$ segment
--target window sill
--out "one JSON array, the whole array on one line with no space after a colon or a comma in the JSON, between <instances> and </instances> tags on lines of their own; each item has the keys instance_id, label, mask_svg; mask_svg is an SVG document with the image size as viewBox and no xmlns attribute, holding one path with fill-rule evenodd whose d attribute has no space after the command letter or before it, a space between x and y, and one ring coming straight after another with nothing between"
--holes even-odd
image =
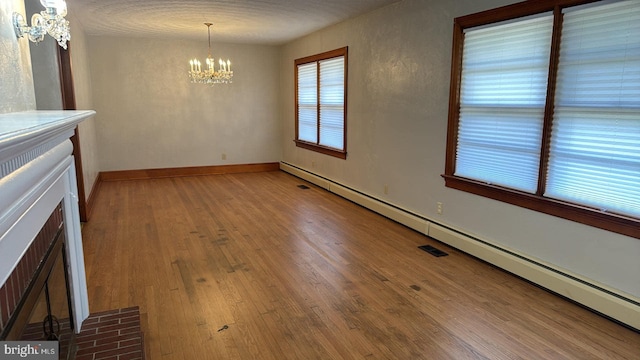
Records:
<instances>
[{"instance_id":1,"label":"window sill","mask_svg":"<svg viewBox=\"0 0 640 360\"><path fill-rule=\"evenodd\" d=\"M343 159L346 159L347 152L331 148L322 146L315 144L299 140L294 140L297 146L309 150L332 156Z\"/></svg>"},{"instance_id":2,"label":"window sill","mask_svg":"<svg viewBox=\"0 0 640 360\"><path fill-rule=\"evenodd\" d=\"M518 191L459 177L444 174L445 183L447 187L482 196L514 205L595 227L628 236L640 239L640 219L605 212L592 208Z\"/></svg>"}]
</instances>

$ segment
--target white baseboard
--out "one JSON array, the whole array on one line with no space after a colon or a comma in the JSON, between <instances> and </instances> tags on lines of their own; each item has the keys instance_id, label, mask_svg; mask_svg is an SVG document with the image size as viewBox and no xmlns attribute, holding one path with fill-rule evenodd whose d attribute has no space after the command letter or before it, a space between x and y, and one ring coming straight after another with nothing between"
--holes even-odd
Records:
<instances>
[{"instance_id":1,"label":"white baseboard","mask_svg":"<svg viewBox=\"0 0 640 360\"><path fill-rule=\"evenodd\" d=\"M452 229L444 224L438 224L424 217L396 206L293 165L281 162L279 169L303 179L417 231L532 282L540 286L583 305L593 310L636 329L640 329L640 300L629 295L620 293L589 280L524 255L495 245L485 240L481 240Z\"/></svg>"},{"instance_id":2,"label":"white baseboard","mask_svg":"<svg viewBox=\"0 0 640 360\"><path fill-rule=\"evenodd\" d=\"M607 289L601 285L597 285L587 279L582 279L576 275L570 274L565 270L557 269L550 265L528 258L524 255L486 243L436 224L432 224L429 229L429 236L523 278L607 316L626 324L636 329L640 329L640 307L635 300L624 294L619 294L611 289Z\"/></svg>"}]
</instances>

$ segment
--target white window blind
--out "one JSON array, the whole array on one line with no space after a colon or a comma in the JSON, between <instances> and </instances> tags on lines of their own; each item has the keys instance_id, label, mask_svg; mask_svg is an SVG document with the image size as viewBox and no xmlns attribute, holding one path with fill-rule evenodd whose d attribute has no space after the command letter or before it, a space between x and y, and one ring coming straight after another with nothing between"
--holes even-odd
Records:
<instances>
[{"instance_id":1,"label":"white window blind","mask_svg":"<svg viewBox=\"0 0 640 360\"><path fill-rule=\"evenodd\" d=\"M315 143L318 137L317 109L318 103L317 68L317 64L314 62L312 63L298 65L297 69L298 73L298 139Z\"/></svg>"},{"instance_id":2,"label":"white window blind","mask_svg":"<svg viewBox=\"0 0 640 360\"><path fill-rule=\"evenodd\" d=\"M549 164L545 196L586 205L640 218L640 1L623 1L603 5L580 7L566 10L564 16Z\"/></svg>"},{"instance_id":3,"label":"white window blind","mask_svg":"<svg viewBox=\"0 0 640 360\"><path fill-rule=\"evenodd\" d=\"M319 144L325 146L342 150L344 146L344 57L340 57L331 59L320 61L320 129Z\"/></svg>"},{"instance_id":4,"label":"white window blind","mask_svg":"<svg viewBox=\"0 0 640 360\"><path fill-rule=\"evenodd\" d=\"M504 22L485 27L465 30L461 78L459 123L455 175L533 193L537 188L541 145L553 22L552 14L547 13L515 22Z\"/></svg>"}]
</instances>

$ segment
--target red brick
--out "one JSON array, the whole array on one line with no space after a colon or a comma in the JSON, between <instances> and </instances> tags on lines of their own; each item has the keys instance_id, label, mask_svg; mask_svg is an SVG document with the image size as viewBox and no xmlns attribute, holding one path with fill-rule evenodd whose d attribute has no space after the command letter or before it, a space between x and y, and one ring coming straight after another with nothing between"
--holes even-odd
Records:
<instances>
[{"instance_id":1,"label":"red brick","mask_svg":"<svg viewBox=\"0 0 640 360\"><path fill-rule=\"evenodd\" d=\"M94 355L93 353L89 353L81 356L77 356L76 355L75 360L94 360Z\"/></svg>"},{"instance_id":2,"label":"red brick","mask_svg":"<svg viewBox=\"0 0 640 360\"><path fill-rule=\"evenodd\" d=\"M92 329L92 332L90 333L81 332L78 336L77 339L78 342L96 341L102 339L106 337L114 337L119 335L117 330L112 331L108 332L98 333L97 332L98 329Z\"/></svg>"},{"instance_id":3,"label":"red brick","mask_svg":"<svg viewBox=\"0 0 640 360\"><path fill-rule=\"evenodd\" d=\"M83 321L82 325L95 323L99 321L99 318L95 317L89 317Z\"/></svg>"},{"instance_id":4,"label":"red brick","mask_svg":"<svg viewBox=\"0 0 640 360\"><path fill-rule=\"evenodd\" d=\"M98 360L118 360L119 358L119 356L117 355L112 355L114 356L110 356L105 358L101 358Z\"/></svg>"},{"instance_id":5,"label":"red brick","mask_svg":"<svg viewBox=\"0 0 640 360\"><path fill-rule=\"evenodd\" d=\"M17 303L16 299L14 282L13 275L9 278L7 290L8 298L8 303L9 317L14 313L16 306Z\"/></svg>"},{"instance_id":6,"label":"red brick","mask_svg":"<svg viewBox=\"0 0 640 360\"><path fill-rule=\"evenodd\" d=\"M141 343L141 340L139 336L138 338L136 338L128 340L118 342L118 346L121 348L135 345Z\"/></svg>"},{"instance_id":7,"label":"red brick","mask_svg":"<svg viewBox=\"0 0 640 360\"><path fill-rule=\"evenodd\" d=\"M86 329L83 327L79 334L80 335L81 335L84 337L88 337L97 334L98 330L97 328L87 329Z\"/></svg>"},{"instance_id":8,"label":"red brick","mask_svg":"<svg viewBox=\"0 0 640 360\"><path fill-rule=\"evenodd\" d=\"M136 351L131 353L120 355L118 358L118 360L129 360L144 359L144 355L143 355L142 351Z\"/></svg>"},{"instance_id":9,"label":"red brick","mask_svg":"<svg viewBox=\"0 0 640 360\"><path fill-rule=\"evenodd\" d=\"M81 328L81 333L97 333L98 328L100 328L100 324L98 323L93 323L91 324L83 324Z\"/></svg>"},{"instance_id":10,"label":"red brick","mask_svg":"<svg viewBox=\"0 0 640 360\"><path fill-rule=\"evenodd\" d=\"M33 279L38 265L37 263L32 265L23 257L20 262L21 273L20 274L20 279L22 287L22 291L21 294L24 295L29 284Z\"/></svg>"},{"instance_id":11,"label":"red brick","mask_svg":"<svg viewBox=\"0 0 640 360\"><path fill-rule=\"evenodd\" d=\"M120 330L120 334L123 334L123 330L134 329L136 329L133 331L140 331L140 324L138 323L130 323L128 324L120 324L102 327L98 327L98 333L101 333L114 330Z\"/></svg>"},{"instance_id":12,"label":"red brick","mask_svg":"<svg viewBox=\"0 0 640 360\"><path fill-rule=\"evenodd\" d=\"M76 340L76 344L78 349L82 349L86 348L98 346L97 345L95 340L87 340L83 339L80 341Z\"/></svg>"},{"instance_id":13,"label":"red brick","mask_svg":"<svg viewBox=\"0 0 640 360\"><path fill-rule=\"evenodd\" d=\"M94 353L95 354L107 351L111 351L119 349L118 342L113 342L115 343L110 343L92 347L89 347L78 349L77 355L82 355L90 353Z\"/></svg>"},{"instance_id":14,"label":"red brick","mask_svg":"<svg viewBox=\"0 0 640 360\"><path fill-rule=\"evenodd\" d=\"M83 329L77 337L76 341L78 346L78 356L77 360L121 360L144 359L143 335L140 330L140 318L138 306L124 309L114 310L91 314L89 318L83 325Z\"/></svg>"},{"instance_id":15,"label":"red brick","mask_svg":"<svg viewBox=\"0 0 640 360\"><path fill-rule=\"evenodd\" d=\"M102 323L103 322L109 321L116 320L120 319L122 316L122 314L118 313L112 313L108 314L102 315L98 317L98 321Z\"/></svg>"},{"instance_id":16,"label":"red brick","mask_svg":"<svg viewBox=\"0 0 640 360\"><path fill-rule=\"evenodd\" d=\"M138 315L134 315L136 316L130 316L121 318L120 320L120 324L135 323L139 323L140 321L140 316Z\"/></svg>"},{"instance_id":17,"label":"red brick","mask_svg":"<svg viewBox=\"0 0 640 360\"><path fill-rule=\"evenodd\" d=\"M8 298L6 284L3 284L1 288L0 289L0 322L0 329L1 329L5 328L3 324L8 320L9 317L8 306L7 296Z\"/></svg>"},{"instance_id":18,"label":"red brick","mask_svg":"<svg viewBox=\"0 0 640 360\"><path fill-rule=\"evenodd\" d=\"M117 320L128 319L132 318L135 319L139 318L139 314L136 312L127 312L129 313L119 314L113 314L105 315L100 317L99 321L102 322L113 320Z\"/></svg>"},{"instance_id":19,"label":"red brick","mask_svg":"<svg viewBox=\"0 0 640 360\"><path fill-rule=\"evenodd\" d=\"M26 287L24 283L24 278L27 277L23 274L24 272L24 259L19 261L17 265L13 270L11 275L14 280L14 289L19 300L22 296L23 292Z\"/></svg>"},{"instance_id":20,"label":"red brick","mask_svg":"<svg viewBox=\"0 0 640 360\"><path fill-rule=\"evenodd\" d=\"M119 312L119 310L105 310L107 311L103 311L90 314L90 317L93 318L98 318L101 316L113 314L118 314Z\"/></svg>"},{"instance_id":21,"label":"red brick","mask_svg":"<svg viewBox=\"0 0 640 360\"><path fill-rule=\"evenodd\" d=\"M115 318L117 319L112 319L104 321L102 321L102 320L97 323L89 325L88 328L96 327L100 327L100 328L113 325L117 325L121 323L120 322L119 319Z\"/></svg>"},{"instance_id":22,"label":"red brick","mask_svg":"<svg viewBox=\"0 0 640 360\"><path fill-rule=\"evenodd\" d=\"M108 343L127 341L133 339L137 339L135 340L140 341L141 335L141 333L132 333L130 334L122 335L118 335L114 336L101 338L98 340L96 340L96 345L100 345Z\"/></svg>"},{"instance_id":23,"label":"red brick","mask_svg":"<svg viewBox=\"0 0 640 360\"><path fill-rule=\"evenodd\" d=\"M95 359L97 360L106 358L110 356L117 355L130 354L128 353L136 352L141 353L140 345L138 343L138 345L126 347L118 348L119 347L114 347L98 352L95 353Z\"/></svg>"},{"instance_id":24,"label":"red brick","mask_svg":"<svg viewBox=\"0 0 640 360\"><path fill-rule=\"evenodd\" d=\"M121 329L119 332L120 335L122 335L134 333L139 333L140 331L140 327L138 326L136 327L132 327L124 329Z\"/></svg>"}]
</instances>

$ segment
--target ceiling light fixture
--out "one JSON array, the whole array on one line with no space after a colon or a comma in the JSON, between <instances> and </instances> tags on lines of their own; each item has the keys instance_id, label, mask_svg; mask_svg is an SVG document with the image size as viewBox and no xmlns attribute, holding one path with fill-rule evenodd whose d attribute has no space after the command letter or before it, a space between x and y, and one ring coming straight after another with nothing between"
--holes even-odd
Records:
<instances>
[{"instance_id":1,"label":"ceiling light fixture","mask_svg":"<svg viewBox=\"0 0 640 360\"><path fill-rule=\"evenodd\" d=\"M204 23L208 29L208 56L206 59L206 67L203 71L200 61L196 59L190 60L190 67L189 76L192 83L200 83L213 85L216 84L225 84L232 83L233 72L231 69L230 61L228 59L225 63L221 58L218 62L218 70L215 69L215 61L211 54L211 43L210 28L213 23Z\"/></svg>"},{"instance_id":2,"label":"ceiling light fixture","mask_svg":"<svg viewBox=\"0 0 640 360\"><path fill-rule=\"evenodd\" d=\"M46 9L33 15L31 19L31 26L28 26L23 16L15 11L13 15L14 30L18 38L20 38L27 34L29 40L36 43L41 42L44 38L45 34L48 34L54 38L62 48L67 49L67 42L70 38L69 22L64 18L67 13L67 6L65 0L40 0L40 2Z\"/></svg>"}]
</instances>

